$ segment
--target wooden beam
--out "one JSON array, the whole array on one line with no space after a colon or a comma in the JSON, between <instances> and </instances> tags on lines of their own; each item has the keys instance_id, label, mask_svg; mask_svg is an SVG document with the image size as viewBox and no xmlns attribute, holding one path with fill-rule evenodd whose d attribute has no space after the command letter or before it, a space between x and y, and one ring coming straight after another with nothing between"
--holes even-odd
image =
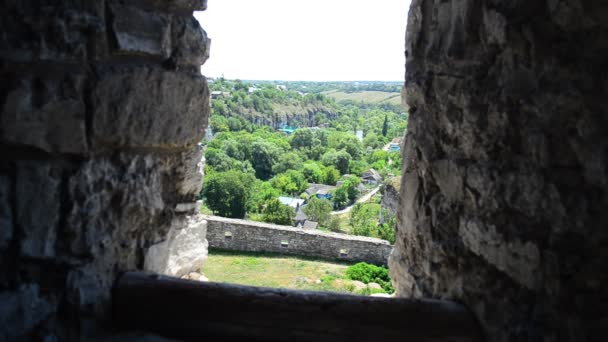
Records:
<instances>
[{"instance_id":1,"label":"wooden beam","mask_svg":"<svg viewBox=\"0 0 608 342\"><path fill-rule=\"evenodd\" d=\"M199 282L179 279L142 272L128 272L118 280L113 293L113 319L122 329L150 331L167 337L193 341L230 339L268 341L411 341L416 342L481 341L480 331L472 315L462 305L448 301L369 297L323 292L300 291L254 287L208 282Z\"/></svg>"}]
</instances>

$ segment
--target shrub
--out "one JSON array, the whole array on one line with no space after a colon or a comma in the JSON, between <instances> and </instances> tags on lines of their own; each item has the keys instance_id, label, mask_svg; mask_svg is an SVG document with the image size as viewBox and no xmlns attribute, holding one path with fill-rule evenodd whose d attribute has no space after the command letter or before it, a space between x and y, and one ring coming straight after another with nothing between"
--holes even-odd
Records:
<instances>
[{"instance_id":1,"label":"shrub","mask_svg":"<svg viewBox=\"0 0 608 342\"><path fill-rule=\"evenodd\" d=\"M373 265L363 262L361 262L349 267L346 272L346 277L351 280L357 280L367 284L371 282L378 283L385 291L389 293L393 293L394 291L389 276L387 267Z\"/></svg>"}]
</instances>

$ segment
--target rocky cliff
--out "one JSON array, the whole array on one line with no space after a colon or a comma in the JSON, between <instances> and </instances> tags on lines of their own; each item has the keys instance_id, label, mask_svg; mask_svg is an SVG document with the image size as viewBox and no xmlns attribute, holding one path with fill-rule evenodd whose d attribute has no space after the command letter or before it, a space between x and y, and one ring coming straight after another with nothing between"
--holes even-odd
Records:
<instances>
[{"instance_id":1,"label":"rocky cliff","mask_svg":"<svg viewBox=\"0 0 608 342\"><path fill-rule=\"evenodd\" d=\"M454 298L467 304L477 317L490 341L599 341L604 339L608 314L606 284L608 280L608 232L605 228L608 224L608 125L606 112L608 36L608 6L603 2L573 0L567 1L413 0L409 14L406 43L407 72L405 90L410 116L405 146L397 242L390 263L399 296Z\"/></svg>"},{"instance_id":2,"label":"rocky cliff","mask_svg":"<svg viewBox=\"0 0 608 342\"><path fill-rule=\"evenodd\" d=\"M208 58L209 40L192 15L192 11L204 9L206 1L32 1L11 0L0 3L0 152L0 262L0 340L41 340L48 341L87 340L105 330L101 324L108 316L110 289L115 278L122 271L142 268L148 246L165 240L168 231L186 220L178 205L194 201L201 184L199 143L207 123L209 94L205 78L200 75L199 66Z\"/></svg>"}]
</instances>

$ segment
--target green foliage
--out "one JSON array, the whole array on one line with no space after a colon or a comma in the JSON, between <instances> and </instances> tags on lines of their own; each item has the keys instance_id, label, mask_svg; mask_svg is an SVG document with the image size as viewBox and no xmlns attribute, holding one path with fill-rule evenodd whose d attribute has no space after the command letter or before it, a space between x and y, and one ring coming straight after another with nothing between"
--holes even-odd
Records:
<instances>
[{"instance_id":1,"label":"green foliage","mask_svg":"<svg viewBox=\"0 0 608 342\"><path fill-rule=\"evenodd\" d=\"M347 174L349 171L350 162L352 158L351 155L344 150L336 151L332 150L324 154L322 158L322 163L326 166L332 166L340 172L340 174Z\"/></svg>"},{"instance_id":2,"label":"green foliage","mask_svg":"<svg viewBox=\"0 0 608 342\"><path fill-rule=\"evenodd\" d=\"M327 225L327 227L330 231L335 232L342 232L341 227L341 220L336 216L331 216Z\"/></svg>"},{"instance_id":3,"label":"green foliage","mask_svg":"<svg viewBox=\"0 0 608 342\"><path fill-rule=\"evenodd\" d=\"M303 166L303 162L298 154L293 152L289 152L283 154L279 156L277 163L272 168L275 174L283 173L289 170L302 170Z\"/></svg>"},{"instance_id":4,"label":"green foliage","mask_svg":"<svg viewBox=\"0 0 608 342\"><path fill-rule=\"evenodd\" d=\"M386 137L388 132L388 115L385 115L384 121L383 123L382 132L381 132L384 137Z\"/></svg>"},{"instance_id":5,"label":"green foliage","mask_svg":"<svg viewBox=\"0 0 608 342\"><path fill-rule=\"evenodd\" d=\"M252 187L250 196L247 205L249 212L254 212L258 213L262 211L264 207L265 203L272 199L277 199L280 195L281 191L275 188L268 182L256 181Z\"/></svg>"},{"instance_id":6,"label":"green foliage","mask_svg":"<svg viewBox=\"0 0 608 342\"><path fill-rule=\"evenodd\" d=\"M306 190L308 186L306 180L301 172L294 170L289 170L282 174L276 176L270 181L273 187L280 190L285 194L293 194L300 193Z\"/></svg>"},{"instance_id":7,"label":"green foliage","mask_svg":"<svg viewBox=\"0 0 608 342\"><path fill-rule=\"evenodd\" d=\"M308 216L309 220L318 222L321 225L325 226L330 218L330 214L333 208L329 201L323 199L319 199L315 197L309 199L307 205L303 209L304 213Z\"/></svg>"},{"instance_id":8,"label":"green foliage","mask_svg":"<svg viewBox=\"0 0 608 342\"><path fill-rule=\"evenodd\" d=\"M343 186L341 186L334 190L332 199L334 203L334 204L337 208L341 208L345 207L348 203L349 202L347 189Z\"/></svg>"},{"instance_id":9,"label":"green foliage","mask_svg":"<svg viewBox=\"0 0 608 342\"><path fill-rule=\"evenodd\" d=\"M370 264L363 262L361 262L356 264L349 267L346 272L346 278L353 280L357 280L367 284L371 282L374 282L380 285L383 289L389 293L395 292L392 286L387 268L382 266L378 266Z\"/></svg>"},{"instance_id":10,"label":"green foliage","mask_svg":"<svg viewBox=\"0 0 608 342\"><path fill-rule=\"evenodd\" d=\"M329 185L335 185L339 178L340 178L340 173L335 167L331 166L330 167L324 168L323 171L323 183Z\"/></svg>"},{"instance_id":11,"label":"green foliage","mask_svg":"<svg viewBox=\"0 0 608 342\"><path fill-rule=\"evenodd\" d=\"M292 225L293 223L292 217L295 217L295 210L288 206L284 205L277 199L271 199L266 202L266 206L264 208L262 212L263 216L262 217L263 221L265 222L283 225Z\"/></svg>"},{"instance_id":12,"label":"green foliage","mask_svg":"<svg viewBox=\"0 0 608 342\"><path fill-rule=\"evenodd\" d=\"M299 129L295 131L291 141L291 145L293 149L308 148L313 146L314 134L312 130L307 128Z\"/></svg>"},{"instance_id":13,"label":"green foliage","mask_svg":"<svg viewBox=\"0 0 608 342\"><path fill-rule=\"evenodd\" d=\"M220 216L235 218L243 218L246 212L247 204L250 194L251 185L255 180L254 176L248 173L244 173L234 170L224 172L218 172L210 174L206 177L202 193L205 198L207 207Z\"/></svg>"},{"instance_id":14,"label":"green foliage","mask_svg":"<svg viewBox=\"0 0 608 342\"><path fill-rule=\"evenodd\" d=\"M303 174L306 180L311 183L321 183L325 180L323 171L320 165L316 162L312 161L308 161L303 164Z\"/></svg>"},{"instance_id":15,"label":"green foliage","mask_svg":"<svg viewBox=\"0 0 608 342\"><path fill-rule=\"evenodd\" d=\"M352 160L350 164L350 173L354 175L360 176L371 167L369 165L365 160Z\"/></svg>"},{"instance_id":16,"label":"green foliage","mask_svg":"<svg viewBox=\"0 0 608 342\"><path fill-rule=\"evenodd\" d=\"M281 151L276 145L268 141L259 140L253 143L252 150L252 161L253 167L255 171L256 177L262 180L267 180L271 178L273 174L272 170L273 166L277 161Z\"/></svg>"}]
</instances>

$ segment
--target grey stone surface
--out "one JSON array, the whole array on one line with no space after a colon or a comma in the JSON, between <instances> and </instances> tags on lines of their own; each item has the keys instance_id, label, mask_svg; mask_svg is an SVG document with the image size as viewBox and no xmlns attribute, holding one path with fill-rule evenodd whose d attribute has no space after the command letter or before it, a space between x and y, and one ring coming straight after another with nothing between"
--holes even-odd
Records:
<instances>
[{"instance_id":1,"label":"grey stone surface","mask_svg":"<svg viewBox=\"0 0 608 342\"><path fill-rule=\"evenodd\" d=\"M382 198L381 203L382 207L388 209L391 214L396 215L399 207L399 202L400 194L399 185L401 181L401 177L397 176L388 183L384 189Z\"/></svg>"},{"instance_id":2,"label":"grey stone surface","mask_svg":"<svg viewBox=\"0 0 608 342\"><path fill-rule=\"evenodd\" d=\"M119 53L131 53L155 55L161 57L168 58L171 52L171 22L167 17L159 13L146 11L133 6L124 5L116 3L109 6L112 16L112 22L111 26L114 40L116 41L117 49Z\"/></svg>"},{"instance_id":3,"label":"grey stone surface","mask_svg":"<svg viewBox=\"0 0 608 342\"><path fill-rule=\"evenodd\" d=\"M199 66L205 63L209 57L211 41L196 19L192 17L178 17L173 19L172 27L172 44L173 50L171 56L178 65L184 65Z\"/></svg>"},{"instance_id":4,"label":"grey stone surface","mask_svg":"<svg viewBox=\"0 0 608 342\"><path fill-rule=\"evenodd\" d=\"M23 161L18 164L17 171L16 191L18 195L16 204L17 222L21 228L20 247L20 253L26 257L39 258L51 258L55 256L57 233L60 217L60 191L62 175L60 169L49 164L32 161Z\"/></svg>"},{"instance_id":5,"label":"grey stone surface","mask_svg":"<svg viewBox=\"0 0 608 342\"><path fill-rule=\"evenodd\" d=\"M392 246L386 241L373 238L317 231L305 230L288 226L283 226L250 221L211 216L204 216L207 221L207 238L210 247L230 250L262 252L269 252L352 261L357 262L361 261L381 265L386 265Z\"/></svg>"},{"instance_id":6,"label":"grey stone surface","mask_svg":"<svg viewBox=\"0 0 608 342\"><path fill-rule=\"evenodd\" d=\"M3 105L0 117L0 139L13 144L25 145L41 149L48 152L73 153L84 153L87 149L85 127L85 108L84 91L85 73L79 68L72 68L68 74L52 74L38 77L33 75L7 72L2 76L9 79L4 83L7 88L0 90L0 101Z\"/></svg>"},{"instance_id":7,"label":"grey stone surface","mask_svg":"<svg viewBox=\"0 0 608 342\"><path fill-rule=\"evenodd\" d=\"M206 2L201 0L145 1L36 1L7 0L0 4L0 161L0 341L86 341L112 336L109 325L111 290L117 276L124 271L142 269L147 247L167 238L179 203L194 202L200 188L200 150L197 146L206 126L209 109L207 85L197 66L208 58L208 40L192 16L192 10L205 8Z\"/></svg>"},{"instance_id":8,"label":"grey stone surface","mask_svg":"<svg viewBox=\"0 0 608 342\"><path fill-rule=\"evenodd\" d=\"M0 58L7 61L22 62L42 61L49 62L80 62L90 58L95 58L95 54L103 52L104 34L106 30L104 20L104 1L70 1L59 6L55 5L43 5L36 1L6 0L1 3L2 19L0 23Z\"/></svg>"},{"instance_id":9,"label":"grey stone surface","mask_svg":"<svg viewBox=\"0 0 608 342\"><path fill-rule=\"evenodd\" d=\"M0 174L0 256L9 245L12 239L14 227L13 224L13 217L11 201L11 185L10 178Z\"/></svg>"},{"instance_id":10,"label":"grey stone surface","mask_svg":"<svg viewBox=\"0 0 608 342\"><path fill-rule=\"evenodd\" d=\"M34 328L56 311L56 305L47 301L40 292L40 287L36 284L23 284L15 292L0 292L0 324L4 328L0 330L0 340L5 341L15 341L27 339L26 332Z\"/></svg>"},{"instance_id":11,"label":"grey stone surface","mask_svg":"<svg viewBox=\"0 0 608 342\"><path fill-rule=\"evenodd\" d=\"M605 101L607 90L605 60L608 43L606 21L598 18L608 16L608 7L598 2L574 1L529 2L521 1L449 1L413 0L409 15L406 42L407 57L405 93L410 115L403 157L405 168L402 181L396 245L390 260L391 272L399 296L450 298L464 303L474 312L490 341L598 341L604 339L608 312L602 303L608 292L600 285L608 281L606 248L608 216L607 158L605 153L608 141Z\"/></svg>"},{"instance_id":12,"label":"grey stone surface","mask_svg":"<svg viewBox=\"0 0 608 342\"><path fill-rule=\"evenodd\" d=\"M205 78L187 73L166 71L158 67L140 66L123 66L119 67L102 67L97 70L99 79L93 88L91 101L93 108L92 137L94 148L146 147L163 148L173 148L194 147L202 139L207 120L205 114L209 104L209 94Z\"/></svg>"},{"instance_id":13,"label":"grey stone surface","mask_svg":"<svg viewBox=\"0 0 608 342\"><path fill-rule=\"evenodd\" d=\"M183 217L179 216L174 219L166 240L150 247L147 252L145 259L144 270L155 272L161 274L178 277L188 275L192 272L199 272L207 258L208 243L206 238L207 228L207 222L200 216Z\"/></svg>"}]
</instances>

